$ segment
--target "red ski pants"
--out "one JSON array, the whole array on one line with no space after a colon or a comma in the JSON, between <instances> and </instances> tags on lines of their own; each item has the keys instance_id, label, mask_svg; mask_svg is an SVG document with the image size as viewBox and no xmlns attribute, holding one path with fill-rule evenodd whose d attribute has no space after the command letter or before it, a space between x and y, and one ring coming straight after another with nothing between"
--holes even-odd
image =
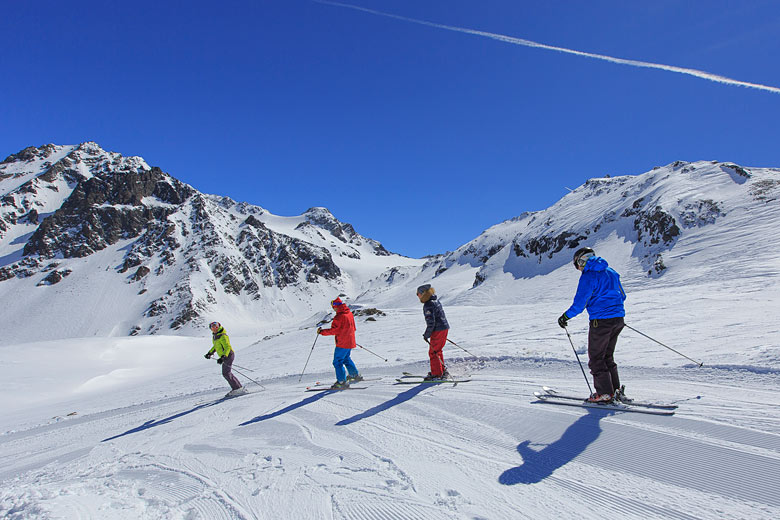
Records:
<instances>
[{"instance_id":1,"label":"red ski pants","mask_svg":"<svg viewBox=\"0 0 780 520\"><path fill-rule=\"evenodd\" d=\"M429 343L430 372L434 376L441 376L445 370L445 366L443 356L443 348L447 340L448 330L443 330L441 331L434 331L431 335Z\"/></svg>"}]
</instances>

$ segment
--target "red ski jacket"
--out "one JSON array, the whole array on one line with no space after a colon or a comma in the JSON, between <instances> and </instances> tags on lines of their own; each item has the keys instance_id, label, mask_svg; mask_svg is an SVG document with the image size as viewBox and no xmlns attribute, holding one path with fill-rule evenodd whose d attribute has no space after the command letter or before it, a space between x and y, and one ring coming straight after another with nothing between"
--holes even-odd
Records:
<instances>
[{"instance_id":1,"label":"red ski jacket","mask_svg":"<svg viewBox=\"0 0 780 520\"><path fill-rule=\"evenodd\" d=\"M321 334L326 336L335 335L335 339L336 347L341 348L352 349L356 347L355 334L356 329L353 314L346 304L341 304L336 307L336 315L329 329L322 329Z\"/></svg>"}]
</instances>

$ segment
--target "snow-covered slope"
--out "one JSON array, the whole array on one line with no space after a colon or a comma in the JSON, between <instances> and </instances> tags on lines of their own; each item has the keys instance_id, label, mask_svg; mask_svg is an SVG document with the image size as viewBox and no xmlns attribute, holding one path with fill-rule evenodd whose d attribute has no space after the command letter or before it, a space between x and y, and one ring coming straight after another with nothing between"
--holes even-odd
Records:
<instances>
[{"instance_id":1,"label":"snow-covered slope","mask_svg":"<svg viewBox=\"0 0 780 520\"><path fill-rule=\"evenodd\" d=\"M601 517L633 519L774 519L780 515L780 376L779 372L696 366L626 330L616 353L623 381L633 397L678 404L675 416L663 417L539 404L532 395L544 385L583 395L588 391L565 335L556 325L514 319L534 312L534 304L478 308L448 306L452 339L481 357L475 361L451 345L444 352L450 371L473 380L459 385L393 385L401 371L425 372L427 348L420 337L422 318L419 309L390 311L375 322L358 321L358 342L390 360L386 362L358 348L352 357L369 381L359 384L367 389L335 393L304 393L305 387L315 381L332 382L332 342L319 339L301 383L297 382L314 338L314 329L287 330L266 339L232 338L243 373L237 376L251 389L248 395L220 403L227 388L216 365L201 358L210 339L154 336L0 348L6 362L0 368L3 402L14 406L0 417L0 516L4 518L187 519L433 519L550 520ZM692 355L708 354L687 331L663 338ZM41 403L24 402L28 394L40 393L43 385L58 392ZM753 332L765 342L773 342L772 324L765 322ZM637 352L653 353L657 367L636 366ZM715 333L726 333L730 326L717 314L708 327ZM584 345L584 324L572 323L578 349ZM30 363L44 358L46 350L57 353L56 366ZM661 294L639 294L655 306L667 301ZM22 347L30 356L13 356Z\"/></svg>"},{"instance_id":2,"label":"snow-covered slope","mask_svg":"<svg viewBox=\"0 0 780 520\"><path fill-rule=\"evenodd\" d=\"M218 196L204 195L137 158L106 152L93 142L75 146L48 146L29 148L7 158L0 167L0 297L14 304L0 316L0 326L9 333L8 339L44 340L64 337L111 336L176 332L184 334L203 328L204 323L230 316L234 329L247 333L261 331L267 324L298 320L326 308L329 300L342 292L356 292L363 282L394 266L419 265L423 262L389 253L376 241L360 236L351 225L340 222L325 208L313 208L298 217L279 217L259 207Z\"/></svg>"},{"instance_id":3,"label":"snow-covered slope","mask_svg":"<svg viewBox=\"0 0 780 520\"><path fill-rule=\"evenodd\" d=\"M546 210L527 213L489 228L477 238L449 253L428 260L422 268L401 268L384 273L368 284L369 289L357 299L362 303L383 306L396 306L408 300L409 288L420 283L433 283L444 302L478 305L521 302L549 298L558 299L571 291L572 253L584 244L593 247L620 272L627 289L683 287L693 288L712 282L731 283L737 280L760 278L773 286L780 274L780 169L748 168L728 163L704 161L689 163L679 161L639 175L591 179Z\"/></svg>"}]
</instances>

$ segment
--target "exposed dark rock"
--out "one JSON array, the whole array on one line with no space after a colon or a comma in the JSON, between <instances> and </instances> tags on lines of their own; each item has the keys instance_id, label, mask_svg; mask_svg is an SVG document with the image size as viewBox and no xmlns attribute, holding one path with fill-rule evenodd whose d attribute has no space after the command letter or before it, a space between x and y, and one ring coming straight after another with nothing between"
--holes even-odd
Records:
<instances>
[{"instance_id":1,"label":"exposed dark rock","mask_svg":"<svg viewBox=\"0 0 780 520\"><path fill-rule=\"evenodd\" d=\"M683 210L680 214L680 218L681 224L685 227L700 227L704 225L715 223L717 218L722 215L720 208L716 202L710 199L706 199L693 203L689 203L685 205Z\"/></svg>"},{"instance_id":2,"label":"exposed dark rock","mask_svg":"<svg viewBox=\"0 0 780 520\"><path fill-rule=\"evenodd\" d=\"M733 170L736 174L747 179L751 177L751 174L745 169L737 165L733 164L724 164L723 167L726 168Z\"/></svg>"},{"instance_id":3,"label":"exposed dark rock","mask_svg":"<svg viewBox=\"0 0 780 520\"><path fill-rule=\"evenodd\" d=\"M50 272L42 281L37 284L38 286L49 285L53 285L60 282L63 278L68 276L72 272L69 268L61 271L55 270Z\"/></svg>"},{"instance_id":4,"label":"exposed dark rock","mask_svg":"<svg viewBox=\"0 0 780 520\"><path fill-rule=\"evenodd\" d=\"M768 202L776 200L780 194L780 180L767 179L765 180L757 181L751 186L749 191L751 196L756 200L764 202Z\"/></svg>"},{"instance_id":5,"label":"exposed dark rock","mask_svg":"<svg viewBox=\"0 0 780 520\"><path fill-rule=\"evenodd\" d=\"M358 309L353 311L353 315L357 317L366 316L386 316L386 313L376 308L365 308L363 309Z\"/></svg>"},{"instance_id":6,"label":"exposed dark rock","mask_svg":"<svg viewBox=\"0 0 780 520\"><path fill-rule=\"evenodd\" d=\"M200 316L200 312L204 310L205 306L199 302L190 301L174 320L170 323L170 328L177 330L186 324L192 321Z\"/></svg>"},{"instance_id":7,"label":"exposed dark rock","mask_svg":"<svg viewBox=\"0 0 780 520\"><path fill-rule=\"evenodd\" d=\"M555 236L543 236L536 238L529 238L521 249L527 250L530 254L538 257L541 262L542 255L547 255L548 258L552 258L554 254L559 252L566 248L572 249L578 247L581 242L587 239L587 237L576 233L567 231ZM517 256L527 256L523 254L518 254L518 244L515 244L514 250Z\"/></svg>"},{"instance_id":8,"label":"exposed dark rock","mask_svg":"<svg viewBox=\"0 0 780 520\"><path fill-rule=\"evenodd\" d=\"M31 162L39 158L45 158L50 156L54 152L55 148L51 143L40 147L31 146L26 148L15 154L8 156L1 164L16 162Z\"/></svg>"},{"instance_id":9,"label":"exposed dark rock","mask_svg":"<svg viewBox=\"0 0 780 520\"><path fill-rule=\"evenodd\" d=\"M148 275L150 272L150 268L146 266L143 265L138 267L138 268L134 274L131 278L132 281L137 281Z\"/></svg>"},{"instance_id":10,"label":"exposed dark rock","mask_svg":"<svg viewBox=\"0 0 780 520\"><path fill-rule=\"evenodd\" d=\"M660 206L656 206L655 208L639 213L634 221L634 228L637 232L637 240L647 245L657 244L661 243L667 245L673 243L680 234L680 230L676 223L675 219Z\"/></svg>"},{"instance_id":11,"label":"exposed dark rock","mask_svg":"<svg viewBox=\"0 0 780 520\"><path fill-rule=\"evenodd\" d=\"M165 303L163 298L159 298L151 303L145 312L144 315L148 317L153 317L162 315L168 312L168 309Z\"/></svg>"}]
</instances>

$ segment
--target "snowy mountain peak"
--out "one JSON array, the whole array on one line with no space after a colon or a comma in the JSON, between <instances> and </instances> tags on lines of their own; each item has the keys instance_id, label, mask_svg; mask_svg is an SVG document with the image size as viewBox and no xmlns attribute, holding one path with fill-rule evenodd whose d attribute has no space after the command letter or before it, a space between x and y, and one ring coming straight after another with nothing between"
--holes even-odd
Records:
<instances>
[{"instance_id":1,"label":"snowy mountain peak","mask_svg":"<svg viewBox=\"0 0 780 520\"><path fill-rule=\"evenodd\" d=\"M417 284L434 283L443 301L474 304L555 297L549 287L568 278L572 252L583 245L592 246L622 273L626 286L651 284L663 278L668 283L695 284L714 276L728 278L743 259L758 273L771 272L779 250L780 171L714 161L676 162L641 174L589 179L546 210L526 212L494 226L452 252L423 259L411 259L392 254L378 242L360 235L351 224L339 221L328 209L314 206L299 216L277 216L258 206L217 195L205 195L136 157L124 157L89 142L74 146L49 145L27 148L8 157L0 166L0 294L20 303L0 320L8 328L33 322L41 337L141 334L197 330L206 322L228 315L248 334L269 323L294 322L321 310L337 294L348 294L357 304L407 306Z\"/></svg>"},{"instance_id":2,"label":"snowy mountain peak","mask_svg":"<svg viewBox=\"0 0 780 520\"><path fill-rule=\"evenodd\" d=\"M760 271L768 270L779 255L780 232L774 222L780 221L780 169L752 168L716 161L676 162L642 174L590 179L545 210L525 213L489 228L476 238L442 257L430 259L417 273L405 272L408 285L432 282L443 288L444 299L466 304L488 302L516 302L529 298L529 290L536 298L549 295L549 285L566 276L574 250L587 244L615 262L629 284L652 284L654 280L669 276L676 283L695 283L710 276L735 276L727 272L742 260ZM401 301L409 288L394 290L381 281L389 276L384 273L370 285L376 289L361 295L361 301L381 305Z\"/></svg>"},{"instance_id":3,"label":"snowy mountain peak","mask_svg":"<svg viewBox=\"0 0 780 520\"><path fill-rule=\"evenodd\" d=\"M290 319L323 306L337 293L358 288L365 277L372 277L394 265L410 261L386 251L379 242L360 236L351 225L340 222L326 208L313 208L299 217L275 217L260 207L221 196L202 194L155 167L151 167L142 159L105 151L93 141L74 146L48 146L28 148L8 157L0 166L0 289L25 295L17 301L40 301L46 291L44 307L31 319L41 321L41 337L62 333L63 328L44 325L61 320L73 322L71 334L138 334L195 329L222 312L236 313L251 328L270 320ZM3 317L6 321L30 322L28 305L21 305Z\"/></svg>"}]
</instances>

